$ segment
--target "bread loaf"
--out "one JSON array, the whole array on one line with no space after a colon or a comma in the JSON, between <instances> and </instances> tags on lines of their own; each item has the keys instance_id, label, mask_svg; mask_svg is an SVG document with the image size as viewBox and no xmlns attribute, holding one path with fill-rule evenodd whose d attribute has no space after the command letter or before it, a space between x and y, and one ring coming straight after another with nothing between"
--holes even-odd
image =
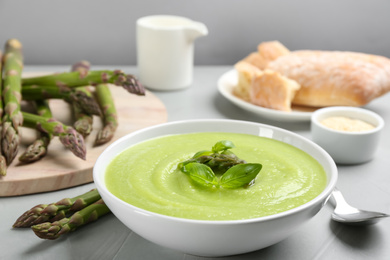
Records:
<instances>
[{"instance_id":1,"label":"bread loaf","mask_svg":"<svg viewBox=\"0 0 390 260\"><path fill-rule=\"evenodd\" d=\"M367 54L351 52L327 51L294 51L286 55L280 56L266 65L268 69L276 71L287 77L296 81L302 86L293 99L293 104L318 107L327 106L343 105L348 106L362 106L368 103L374 99L386 93L390 90L390 59L379 56Z\"/></svg>"},{"instance_id":2,"label":"bread loaf","mask_svg":"<svg viewBox=\"0 0 390 260\"><path fill-rule=\"evenodd\" d=\"M330 51L313 51L309 50L295 51L290 51L278 41L262 42L258 46L258 51L250 54L235 65L239 78L237 87L234 92L237 96L260 106L288 111L284 106L290 103L297 105L316 107L333 106L339 105L344 106L362 106L390 91L390 59L380 56L354 52ZM266 93L272 89L283 92L278 94L261 97L260 93ZM259 75L263 75L264 70L268 70L266 75L261 81ZM252 84L257 76L256 84ZM291 84L287 79L295 81ZM293 95L293 101L288 100ZM299 84L297 88L294 83ZM271 88L274 83L276 87ZM279 73L269 73L273 71ZM295 94L294 89L298 89ZM268 85L264 84L266 80Z\"/></svg>"}]
</instances>

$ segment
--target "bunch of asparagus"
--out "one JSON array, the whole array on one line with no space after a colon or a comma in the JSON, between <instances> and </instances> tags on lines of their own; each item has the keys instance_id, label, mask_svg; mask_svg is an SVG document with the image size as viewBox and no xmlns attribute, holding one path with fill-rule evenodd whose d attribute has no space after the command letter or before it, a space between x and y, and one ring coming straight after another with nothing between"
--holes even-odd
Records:
<instances>
[{"instance_id":1,"label":"bunch of asparagus","mask_svg":"<svg viewBox=\"0 0 390 260\"><path fill-rule=\"evenodd\" d=\"M14 228L30 227L39 238L53 240L58 238L62 235L75 230L86 224L96 220L110 212L110 211L101 198L97 190L95 189L76 197L63 199L55 203L47 204L40 204L35 206L28 210L19 217L13 225Z\"/></svg>"},{"instance_id":2,"label":"bunch of asparagus","mask_svg":"<svg viewBox=\"0 0 390 260\"><path fill-rule=\"evenodd\" d=\"M11 39L6 42L3 56L0 63L0 122L0 136L1 140L0 159L0 175L6 175L6 167L11 164L18 152L21 139L21 127L35 128L39 133L37 140L29 146L19 158L22 163L29 163L41 159L47 152L48 146L53 137L58 137L62 144L80 158L86 160L86 151L84 138L91 133L94 114L100 117L103 123L103 127L96 136L95 145L101 145L111 140L117 128L118 124L116 109L108 84L111 84L122 87L132 94L145 95L145 91L143 87L133 75L126 74L119 70L104 70L96 71L90 70L90 62L82 61L74 64L69 72L65 72L44 76L26 78L22 77L23 64L22 45L17 39ZM76 119L72 126L66 125L54 118L50 110L48 99L61 99L70 104ZM34 103L37 111L35 114L21 110L21 100Z\"/></svg>"}]
</instances>

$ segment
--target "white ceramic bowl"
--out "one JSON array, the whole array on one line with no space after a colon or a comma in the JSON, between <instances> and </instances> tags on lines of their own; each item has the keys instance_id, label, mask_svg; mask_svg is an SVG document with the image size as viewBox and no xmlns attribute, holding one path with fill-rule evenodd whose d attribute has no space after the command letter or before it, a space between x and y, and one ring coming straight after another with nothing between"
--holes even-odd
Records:
<instances>
[{"instance_id":1,"label":"white ceramic bowl","mask_svg":"<svg viewBox=\"0 0 390 260\"><path fill-rule=\"evenodd\" d=\"M159 245L190 254L204 256L223 256L239 254L258 250L276 243L284 239L317 214L329 197L335 185L337 178L337 168L331 157L320 147L311 141L297 134L278 128L257 123L231 120L191 120L167 123L154 126L134 132L118 140L108 147L98 158L93 170L93 177L97 188L103 199L115 216L133 231L146 239ZM245 220L217 221L193 220L167 216L147 211L131 205L114 196L107 188L104 181L106 168L113 158L121 152L134 144L153 138L166 135L199 132L215 132L218 131L240 133L264 136L286 142L299 148L313 156L323 167L327 175L327 185L323 192L315 198L302 206L274 215L258 218Z\"/></svg>"},{"instance_id":2,"label":"white ceramic bowl","mask_svg":"<svg viewBox=\"0 0 390 260\"><path fill-rule=\"evenodd\" d=\"M311 119L311 130L312 140L326 150L332 157L336 163L345 164L355 164L362 163L372 160L377 149L380 138L381 132L384 126L384 121L379 115L366 109L353 107L328 107L317 110L313 113ZM334 130L321 124L321 121L330 117L344 117L361 120L374 126L374 129L360 132L355 132Z\"/></svg>"}]
</instances>

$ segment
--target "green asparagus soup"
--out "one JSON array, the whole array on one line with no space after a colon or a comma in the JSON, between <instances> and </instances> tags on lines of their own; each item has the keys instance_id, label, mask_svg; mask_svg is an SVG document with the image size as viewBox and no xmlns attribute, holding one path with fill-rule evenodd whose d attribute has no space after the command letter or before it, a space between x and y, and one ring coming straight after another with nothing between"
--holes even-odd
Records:
<instances>
[{"instance_id":1,"label":"green asparagus soup","mask_svg":"<svg viewBox=\"0 0 390 260\"><path fill-rule=\"evenodd\" d=\"M191 219L206 220L235 220L255 218L279 213L299 206L313 199L323 191L327 181L324 169L317 161L308 154L293 146L273 139L243 134L207 132L164 136L139 143L129 148L116 156L107 168L105 180L108 189L116 196L126 202L140 208L165 215ZM236 147L230 150L239 157L249 163L259 163L263 165L252 186L234 189L220 188L216 189L202 186L192 180L177 168L178 164L192 157L196 152L208 149L220 140L230 140Z\"/></svg>"}]
</instances>

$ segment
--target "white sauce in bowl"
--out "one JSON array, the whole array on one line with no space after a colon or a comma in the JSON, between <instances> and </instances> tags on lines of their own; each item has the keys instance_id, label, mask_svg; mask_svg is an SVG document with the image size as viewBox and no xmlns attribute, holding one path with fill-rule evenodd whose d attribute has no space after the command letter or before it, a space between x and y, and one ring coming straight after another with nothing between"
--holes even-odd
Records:
<instances>
[{"instance_id":1,"label":"white sauce in bowl","mask_svg":"<svg viewBox=\"0 0 390 260\"><path fill-rule=\"evenodd\" d=\"M321 121L321 124L325 126L334 130L352 132L360 132L372 130L376 127L362 120L349 118L349 117L338 116L334 116L332 117L328 117Z\"/></svg>"}]
</instances>

